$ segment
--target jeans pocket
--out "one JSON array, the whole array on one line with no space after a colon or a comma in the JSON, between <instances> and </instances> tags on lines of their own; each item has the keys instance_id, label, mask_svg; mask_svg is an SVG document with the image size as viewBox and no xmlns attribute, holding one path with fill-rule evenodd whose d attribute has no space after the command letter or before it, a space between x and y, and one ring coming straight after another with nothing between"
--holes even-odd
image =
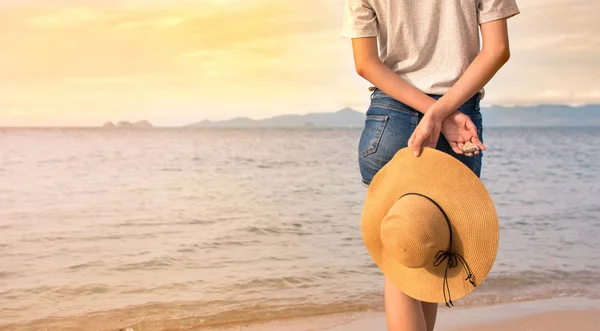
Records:
<instances>
[{"instance_id":1,"label":"jeans pocket","mask_svg":"<svg viewBox=\"0 0 600 331\"><path fill-rule=\"evenodd\" d=\"M365 124L361 135L359 143L358 150L359 157L364 157L377 151L378 146L380 141L387 122L389 117L386 115L367 115L365 120Z\"/></svg>"}]
</instances>

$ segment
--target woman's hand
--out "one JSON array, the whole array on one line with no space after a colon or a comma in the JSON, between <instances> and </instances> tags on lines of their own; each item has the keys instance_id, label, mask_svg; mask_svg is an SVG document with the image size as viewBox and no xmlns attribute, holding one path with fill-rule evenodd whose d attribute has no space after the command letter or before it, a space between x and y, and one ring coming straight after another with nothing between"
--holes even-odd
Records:
<instances>
[{"instance_id":1,"label":"woman's hand","mask_svg":"<svg viewBox=\"0 0 600 331\"><path fill-rule=\"evenodd\" d=\"M437 144L442 127L442 121L435 111L430 108L425 114L415 129L408 142L408 146L413 148L415 156L419 156L421 152L421 147L429 147L435 149Z\"/></svg>"},{"instance_id":2,"label":"woman's hand","mask_svg":"<svg viewBox=\"0 0 600 331\"><path fill-rule=\"evenodd\" d=\"M440 133L441 131L449 143L454 152L458 154L464 154L471 157L472 153L465 154L462 150L462 148L466 142L471 142L477 146L481 150L487 149L479 139L476 127L469 117L458 110L443 119L438 111L434 107L435 103L425 114L408 141L408 146L413 148L415 156L419 156L423 147L436 148Z\"/></svg>"},{"instance_id":3,"label":"woman's hand","mask_svg":"<svg viewBox=\"0 0 600 331\"><path fill-rule=\"evenodd\" d=\"M469 116L457 110L445 119L442 124L442 132L453 151L457 154L464 154L471 157L474 153L463 153L463 147L466 142L471 142L477 146L481 150L485 150L486 148L484 144L480 140L477 133L477 129L475 125L472 121ZM479 154L476 150L474 154Z\"/></svg>"}]
</instances>

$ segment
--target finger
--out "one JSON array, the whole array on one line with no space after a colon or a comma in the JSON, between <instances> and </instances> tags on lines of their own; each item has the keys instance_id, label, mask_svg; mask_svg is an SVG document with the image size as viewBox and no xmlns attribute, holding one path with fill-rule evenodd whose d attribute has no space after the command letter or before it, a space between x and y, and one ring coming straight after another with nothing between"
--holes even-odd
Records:
<instances>
[{"instance_id":1,"label":"finger","mask_svg":"<svg viewBox=\"0 0 600 331\"><path fill-rule=\"evenodd\" d=\"M425 138L420 132L417 132L413 133L414 137L410 146L413 148L413 154L418 157L421 153L421 148L424 142Z\"/></svg>"},{"instance_id":2,"label":"finger","mask_svg":"<svg viewBox=\"0 0 600 331\"><path fill-rule=\"evenodd\" d=\"M470 140L474 144L481 150L485 150L486 146L482 143L478 136L477 128L473 122L468 120L467 124L467 128L471 131L472 137Z\"/></svg>"},{"instance_id":3,"label":"finger","mask_svg":"<svg viewBox=\"0 0 600 331\"><path fill-rule=\"evenodd\" d=\"M486 147L482 142L477 135L474 135L471 140L480 150L486 150Z\"/></svg>"},{"instance_id":4,"label":"finger","mask_svg":"<svg viewBox=\"0 0 600 331\"><path fill-rule=\"evenodd\" d=\"M413 141L412 145L411 145L413 149L413 154L418 157L421 153L422 144L422 139L415 138Z\"/></svg>"},{"instance_id":5,"label":"finger","mask_svg":"<svg viewBox=\"0 0 600 331\"><path fill-rule=\"evenodd\" d=\"M455 142L449 142L451 149L455 152L453 153L459 154L463 154L463 151L459 148L457 143Z\"/></svg>"}]
</instances>

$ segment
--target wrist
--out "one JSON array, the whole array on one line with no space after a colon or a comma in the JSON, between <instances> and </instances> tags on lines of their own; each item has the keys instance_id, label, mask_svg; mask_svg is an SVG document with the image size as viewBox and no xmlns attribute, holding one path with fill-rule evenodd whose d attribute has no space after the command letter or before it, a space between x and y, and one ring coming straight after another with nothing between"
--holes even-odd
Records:
<instances>
[{"instance_id":1,"label":"wrist","mask_svg":"<svg viewBox=\"0 0 600 331\"><path fill-rule=\"evenodd\" d=\"M445 109L433 105L433 106L429 108L426 114L428 116L433 120L438 122L442 122L447 118L449 114L446 113Z\"/></svg>"},{"instance_id":2,"label":"wrist","mask_svg":"<svg viewBox=\"0 0 600 331\"><path fill-rule=\"evenodd\" d=\"M437 102L434 103L427 112L430 117L438 121L443 121L452 114L455 110L452 109L446 106L441 97Z\"/></svg>"}]
</instances>

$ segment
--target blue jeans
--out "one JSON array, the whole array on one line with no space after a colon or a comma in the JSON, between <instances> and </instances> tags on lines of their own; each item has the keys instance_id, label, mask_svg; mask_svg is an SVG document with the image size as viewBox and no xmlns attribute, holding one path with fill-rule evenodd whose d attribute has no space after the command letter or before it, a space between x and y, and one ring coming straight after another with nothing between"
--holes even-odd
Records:
<instances>
[{"instance_id":1,"label":"blue jeans","mask_svg":"<svg viewBox=\"0 0 600 331\"><path fill-rule=\"evenodd\" d=\"M365 124L360 138L358 150L358 160L363 183L368 186L374 176L395 154L398 150L407 147L409 138L424 115L413 108L390 97L377 88L371 95L371 102L366 114ZM436 148L453 156L469 167L476 175L480 177L482 156L482 152L476 155L468 156L454 153L446 139L441 133ZM477 93L457 109L463 113L469 116L477 128L479 138L483 141L482 117L480 111L480 94ZM427 94L437 100L442 95Z\"/></svg>"}]
</instances>

